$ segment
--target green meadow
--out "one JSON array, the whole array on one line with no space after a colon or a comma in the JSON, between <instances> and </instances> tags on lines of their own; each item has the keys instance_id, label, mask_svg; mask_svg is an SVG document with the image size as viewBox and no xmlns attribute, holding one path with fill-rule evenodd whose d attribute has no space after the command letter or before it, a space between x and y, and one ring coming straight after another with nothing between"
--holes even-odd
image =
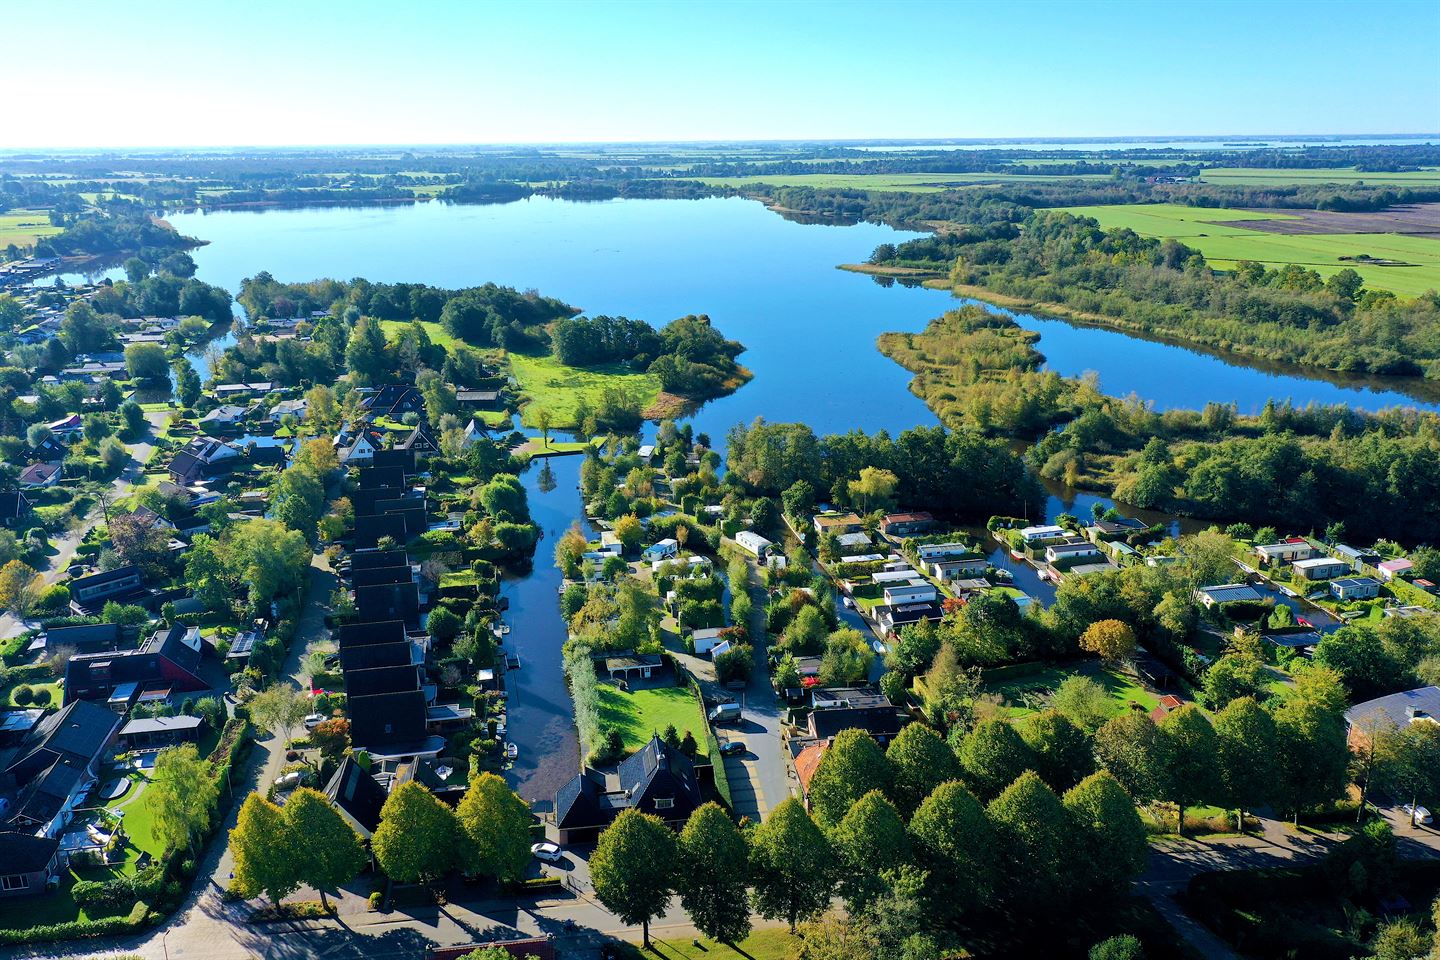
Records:
<instances>
[{"instance_id":1,"label":"green meadow","mask_svg":"<svg viewBox=\"0 0 1440 960\"><path fill-rule=\"evenodd\" d=\"M0 249L12 244L22 247L32 246L37 239L58 234L61 228L50 225L47 212L43 210L25 209L15 209L0 214Z\"/></svg>"},{"instance_id":2,"label":"green meadow","mask_svg":"<svg viewBox=\"0 0 1440 960\"><path fill-rule=\"evenodd\" d=\"M1347 267L1354 268L1371 288L1389 290L1401 296L1417 296L1431 289L1440 289L1440 240L1422 236L1374 233L1330 234L1287 234L1269 233L1232 225L1233 221L1295 219L1292 215L1159 204L1069 207L1068 212L1097 219L1103 228L1129 228L1145 236L1174 238L1199 251L1218 269L1231 269L1239 260L1252 260L1273 267L1292 263L1302 265L1327 277ZM1414 266L1374 266L1341 261L1340 257L1359 255L1401 261Z\"/></svg>"},{"instance_id":3,"label":"green meadow","mask_svg":"<svg viewBox=\"0 0 1440 960\"><path fill-rule=\"evenodd\" d=\"M576 426L575 409L582 396L593 410L600 408L602 395L607 388L617 388L638 401L642 410L650 406L660 393L660 382L658 377L648 373L638 373L618 364L608 364L585 368L567 367L552 355L539 356L510 353L509 358L511 371L528 401L523 408L522 421L528 427L539 428L538 415L541 410L549 411L552 427L563 428Z\"/></svg>"},{"instance_id":4,"label":"green meadow","mask_svg":"<svg viewBox=\"0 0 1440 960\"><path fill-rule=\"evenodd\" d=\"M1377 172L1359 171L1353 168L1214 168L1202 170L1199 179L1204 182L1225 185L1248 185L1263 186L1305 184L1351 184L1358 183L1421 187L1426 186L1440 186L1440 168L1430 167L1408 172Z\"/></svg>"}]
</instances>

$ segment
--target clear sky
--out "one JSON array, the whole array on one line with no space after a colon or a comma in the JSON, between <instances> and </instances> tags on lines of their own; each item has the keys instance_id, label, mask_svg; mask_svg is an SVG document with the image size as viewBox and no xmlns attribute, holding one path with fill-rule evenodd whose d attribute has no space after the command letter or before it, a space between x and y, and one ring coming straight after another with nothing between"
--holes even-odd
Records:
<instances>
[{"instance_id":1,"label":"clear sky","mask_svg":"<svg viewBox=\"0 0 1440 960\"><path fill-rule=\"evenodd\" d=\"M1049 137L1205 134L1407 133L1440 131L1440 0L1251 0L891 2L464 2L460 0L131 0L49 0L10 4L0 13L10 117L0 127L0 147L339 144L420 144L737 139ZM41 96L45 105L13 111L18 95Z\"/></svg>"}]
</instances>

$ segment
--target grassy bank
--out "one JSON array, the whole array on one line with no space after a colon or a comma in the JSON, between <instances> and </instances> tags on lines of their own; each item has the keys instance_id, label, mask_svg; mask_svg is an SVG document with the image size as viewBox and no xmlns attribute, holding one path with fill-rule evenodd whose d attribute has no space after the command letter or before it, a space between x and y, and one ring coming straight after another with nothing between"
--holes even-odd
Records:
<instances>
[{"instance_id":1,"label":"grassy bank","mask_svg":"<svg viewBox=\"0 0 1440 960\"><path fill-rule=\"evenodd\" d=\"M529 401L523 408L522 421L526 426L538 428L540 410L549 411L552 428L568 428L576 426L575 410L582 397L593 411L601 407L603 394L608 389L618 390L636 401L642 410L650 407L661 393L659 377L647 373L638 373L620 364L609 364L583 368L565 366L552 355L539 356L511 353L509 359L512 373Z\"/></svg>"}]
</instances>

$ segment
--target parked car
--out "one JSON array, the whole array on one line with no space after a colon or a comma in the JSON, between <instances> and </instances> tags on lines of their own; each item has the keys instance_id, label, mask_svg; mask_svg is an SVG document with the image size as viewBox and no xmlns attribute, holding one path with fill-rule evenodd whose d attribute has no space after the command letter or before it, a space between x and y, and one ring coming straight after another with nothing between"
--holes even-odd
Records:
<instances>
[{"instance_id":1,"label":"parked car","mask_svg":"<svg viewBox=\"0 0 1440 960\"><path fill-rule=\"evenodd\" d=\"M721 703L709 712L709 722L716 724L731 722L738 722L741 718L741 708L739 703Z\"/></svg>"},{"instance_id":2,"label":"parked car","mask_svg":"<svg viewBox=\"0 0 1440 960\"><path fill-rule=\"evenodd\" d=\"M748 748L744 742L739 740L729 740L720 745L720 752L722 756L731 756L742 755L746 753Z\"/></svg>"},{"instance_id":3,"label":"parked car","mask_svg":"<svg viewBox=\"0 0 1440 960\"><path fill-rule=\"evenodd\" d=\"M299 786L302 780L302 776L301 772L297 770L282 775L275 780L275 786L281 791L293 789Z\"/></svg>"},{"instance_id":4,"label":"parked car","mask_svg":"<svg viewBox=\"0 0 1440 960\"><path fill-rule=\"evenodd\" d=\"M563 859L564 855L562 848L552 842L539 842L531 846L532 856L544 862L551 863L556 863Z\"/></svg>"},{"instance_id":5,"label":"parked car","mask_svg":"<svg viewBox=\"0 0 1440 960\"><path fill-rule=\"evenodd\" d=\"M326 717L322 714L318 713L313 713L304 717L303 722L305 730L313 730L321 723L325 721Z\"/></svg>"},{"instance_id":6,"label":"parked car","mask_svg":"<svg viewBox=\"0 0 1440 960\"><path fill-rule=\"evenodd\" d=\"M1399 808L1410 818L1412 824L1419 825L1427 825L1431 823L1431 814L1427 808L1410 803L1406 803Z\"/></svg>"}]
</instances>

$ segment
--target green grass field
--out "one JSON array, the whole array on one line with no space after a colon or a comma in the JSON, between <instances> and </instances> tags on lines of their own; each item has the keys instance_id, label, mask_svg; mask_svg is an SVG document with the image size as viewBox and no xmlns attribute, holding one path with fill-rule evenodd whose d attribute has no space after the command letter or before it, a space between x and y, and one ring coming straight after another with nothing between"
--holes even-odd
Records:
<instances>
[{"instance_id":1,"label":"green grass field","mask_svg":"<svg viewBox=\"0 0 1440 960\"><path fill-rule=\"evenodd\" d=\"M689 939L660 939L652 937L651 953L646 953L636 944L623 944L619 953L627 960L639 960L653 955L668 960L785 960L796 955L798 943L784 928L768 928L756 931L733 947L705 939L701 939L698 947Z\"/></svg>"},{"instance_id":2,"label":"green grass field","mask_svg":"<svg viewBox=\"0 0 1440 960\"><path fill-rule=\"evenodd\" d=\"M1094 661L1077 664L1052 667L985 685L986 692L998 694L1003 698L1007 713L1016 717L1028 716L1042 709L1043 702L1067 677L1080 675L1089 677L1102 685L1110 695L1113 705L1113 713L1117 714L1134 702L1151 711L1158 705L1158 698L1140 685L1136 679L1117 670Z\"/></svg>"},{"instance_id":3,"label":"green grass field","mask_svg":"<svg viewBox=\"0 0 1440 960\"><path fill-rule=\"evenodd\" d=\"M642 410L654 402L660 391L660 378L648 373L638 373L616 364L579 368L565 366L552 356L534 356L511 353L509 357L512 372L529 401L523 409L522 421L526 426L538 428L538 414L542 409L550 412L552 428L574 427L576 404L583 396L593 410L600 408L602 394L608 388L617 388L638 400Z\"/></svg>"},{"instance_id":4,"label":"green grass field","mask_svg":"<svg viewBox=\"0 0 1440 960\"><path fill-rule=\"evenodd\" d=\"M782 186L808 186L818 189L860 189L889 192L932 193L954 188L997 183L1022 182L1046 182L1065 179L1084 179L1074 175L1026 175L991 173L962 173L956 174L934 173L855 175L837 174L768 174L734 177L695 178L701 182L713 185L739 188L760 183ZM1105 179L1099 175L1090 179Z\"/></svg>"},{"instance_id":5,"label":"green grass field","mask_svg":"<svg viewBox=\"0 0 1440 960\"><path fill-rule=\"evenodd\" d=\"M614 727L620 731L627 751L637 750L648 743L653 733L663 733L672 723L682 738L687 730L693 733L704 757L706 749L704 719L698 703L687 687L670 687L622 691L607 682L599 685L601 724L602 728Z\"/></svg>"},{"instance_id":6,"label":"green grass field","mask_svg":"<svg viewBox=\"0 0 1440 960\"><path fill-rule=\"evenodd\" d=\"M1350 168L1311 169L1305 168L1215 168L1202 170L1199 179L1204 182L1225 185L1252 185L1265 186L1298 184L1357 183L1409 186L1440 186L1440 169L1432 167L1410 172L1389 173L1385 172L1363 172Z\"/></svg>"},{"instance_id":7,"label":"green grass field","mask_svg":"<svg viewBox=\"0 0 1440 960\"><path fill-rule=\"evenodd\" d=\"M31 682L27 685L35 692L45 690L49 692L50 698L43 706L52 707L59 707L63 696L59 681L55 681L39 683ZM0 705L18 706L11 700L14 690L18 687L26 684L16 681L0 686ZM31 706L41 706L32 702Z\"/></svg>"},{"instance_id":8,"label":"green grass field","mask_svg":"<svg viewBox=\"0 0 1440 960\"><path fill-rule=\"evenodd\" d=\"M462 342L451 335L440 323L427 321L420 321L433 343L440 345L448 351L460 346ZM380 324L388 342L392 342L397 339L402 329L408 326L410 322L395 320L381 320Z\"/></svg>"},{"instance_id":9,"label":"green grass field","mask_svg":"<svg viewBox=\"0 0 1440 960\"><path fill-rule=\"evenodd\" d=\"M32 246L38 238L52 236L61 232L61 228L50 225L47 211L30 209L16 209L0 213L0 249L12 244L22 247Z\"/></svg>"},{"instance_id":10,"label":"green grass field","mask_svg":"<svg viewBox=\"0 0 1440 960\"><path fill-rule=\"evenodd\" d=\"M1273 267L1295 262L1328 277L1346 267L1353 267L1371 288L1390 290L1401 296L1417 296L1431 289L1440 289L1440 240L1422 236L1391 234L1306 234L1292 235L1263 232L1230 225L1235 220L1296 219L1292 215L1225 209L1209 209L1166 204L1085 206L1064 208L1073 214L1094 217L1105 229L1127 227L1150 237L1172 237L1200 251L1217 269L1231 269L1238 260L1253 260ZM1359 265L1341 261L1339 257L1360 255L1404 261L1414 267Z\"/></svg>"}]
</instances>

